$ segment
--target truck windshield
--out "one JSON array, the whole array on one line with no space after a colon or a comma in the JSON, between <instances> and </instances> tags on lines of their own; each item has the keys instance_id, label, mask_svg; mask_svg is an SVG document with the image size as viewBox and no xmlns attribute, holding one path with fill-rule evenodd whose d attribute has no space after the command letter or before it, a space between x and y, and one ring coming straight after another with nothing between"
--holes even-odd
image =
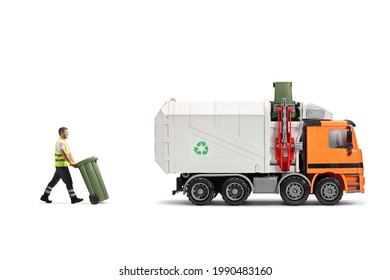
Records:
<instances>
[{"instance_id":1,"label":"truck windshield","mask_svg":"<svg viewBox=\"0 0 390 280\"><path fill-rule=\"evenodd\" d=\"M332 148L346 148L347 146L347 130L343 129L341 130L330 130L329 133L329 147Z\"/></svg>"}]
</instances>

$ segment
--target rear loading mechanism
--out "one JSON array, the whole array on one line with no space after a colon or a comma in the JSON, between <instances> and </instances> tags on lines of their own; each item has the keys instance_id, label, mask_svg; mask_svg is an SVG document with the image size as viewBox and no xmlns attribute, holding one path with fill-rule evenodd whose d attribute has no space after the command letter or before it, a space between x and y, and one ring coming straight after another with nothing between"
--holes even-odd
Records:
<instances>
[{"instance_id":1,"label":"rear loading mechanism","mask_svg":"<svg viewBox=\"0 0 390 280\"><path fill-rule=\"evenodd\" d=\"M314 193L320 203L326 205L333 205L339 202L343 193L364 192L364 183L362 153L358 146L352 121L333 121L331 113L320 106L292 101L292 82L274 82L275 96L274 101L256 102L217 102L211 103L170 101L166 103L155 118L155 134L156 160L165 173L181 173L176 182L176 188L172 193L184 192L191 202L197 205L207 205L220 193L224 201L230 205L242 205L252 193L278 193L287 205L302 205L310 195Z\"/></svg>"}]
</instances>

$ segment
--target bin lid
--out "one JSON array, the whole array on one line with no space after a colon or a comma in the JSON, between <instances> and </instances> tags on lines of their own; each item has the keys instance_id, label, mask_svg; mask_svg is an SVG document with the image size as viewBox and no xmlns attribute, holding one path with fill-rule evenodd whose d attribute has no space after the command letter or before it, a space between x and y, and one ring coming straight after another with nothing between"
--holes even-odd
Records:
<instances>
[{"instance_id":1,"label":"bin lid","mask_svg":"<svg viewBox=\"0 0 390 280\"><path fill-rule=\"evenodd\" d=\"M90 162L94 162L93 161L95 162L99 159L96 157L92 157L85 159L77 163L76 166L77 168L81 166Z\"/></svg>"}]
</instances>

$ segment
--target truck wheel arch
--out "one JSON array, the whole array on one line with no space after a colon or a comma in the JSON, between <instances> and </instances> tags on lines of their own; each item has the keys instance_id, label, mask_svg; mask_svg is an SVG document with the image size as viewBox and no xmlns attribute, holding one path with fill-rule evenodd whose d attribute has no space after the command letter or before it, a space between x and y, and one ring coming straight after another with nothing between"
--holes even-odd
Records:
<instances>
[{"instance_id":1,"label":"truck wheel arch","mask_svg":"<svg viewBox=\"0 0 390 280\"><path fill-rule=\"evenodd\" d=\"M348 191L348 187L346 178L343 174L331 173L327 172L329 173L318 173L313 176L312 181L310 187L310 193L314 193L314 189L316 185L322 178L327 177L331 177L339 181L343 188L343 190L347 192Z\"/></svg>"}]
</instances>

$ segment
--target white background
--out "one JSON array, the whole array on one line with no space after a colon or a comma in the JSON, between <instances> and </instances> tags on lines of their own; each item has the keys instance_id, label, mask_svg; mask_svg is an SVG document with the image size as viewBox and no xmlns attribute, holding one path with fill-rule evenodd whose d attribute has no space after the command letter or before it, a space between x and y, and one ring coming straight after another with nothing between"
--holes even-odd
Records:
<instances>
[{"instance_id":1,"label":"white background","mask_svg":"<svg viewBox=\"0 0 390 280\"><path fill-rule=\"evenodd\" d=\"M388 226L389 201L388 176L389 82L390 48L388 28L390 24L389 10L383 1L277 1L262 3L257 1L1 1L0 6L0 185L1 189L0 210L0 279L149 279L119 276L117 271L124 266L199 268L212 270L213 266L272 266L274 274L269 279L388 278L389 231ZM273 99L273 81L292 81L294 100L315 103L333 112L334 118L355 120L358 139L364 154L366 194L345 194L341 203L333 207L320 206L312 196L304 206L286 207L278 195L252 195L245 206L227 207L219 196L210 206L195 207L181 194L172 197L171 191L175 186L175 175L166 175L154 161L154 117L165 102L174 96L178 101L261 101L265 98ZM70 134L68 142L77 161L96 155L110 198L104 204L90 205L88 193L78 169L71 169L77 195L84 198L83 204L71 205L64 184L60 183L53 189L51 206L38 201L54 171L53 149L59 126L68 126ZM209 275L201 277L165 277L171 279L228 279ZM257 279L237 276L230 279Z\"/></svg>"}]
</instances>

